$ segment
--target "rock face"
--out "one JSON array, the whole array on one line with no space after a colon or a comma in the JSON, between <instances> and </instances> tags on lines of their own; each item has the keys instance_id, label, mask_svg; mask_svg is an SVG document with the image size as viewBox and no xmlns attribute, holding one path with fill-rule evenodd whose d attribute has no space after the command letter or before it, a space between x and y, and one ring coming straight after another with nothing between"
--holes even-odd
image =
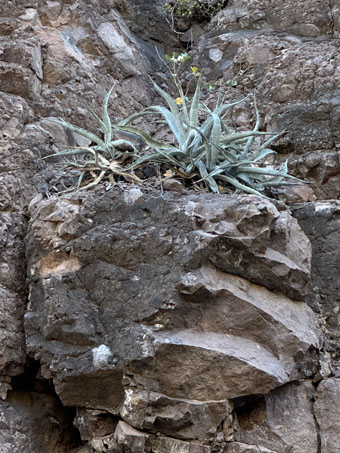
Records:
<instances>
[{"instance_id":1,"label":"rock face","mask_svg":"<svg viewBox=\"0 0 340 453\"><path fill-rule=\"evenodd\" d=\"M0 443L2 453L21 451L25 453L43 451L47 453L51 452L62 453L74 451L69 443L69 448L65 449L67 444L71 437L70 433L74 430L65 416L64 412L60 406L59 402L54 396L34 393L16 391L11 393L6 402L0 401L1 426Z\"/></svg>"},{"instance_id":2,"label":"rock face","mask_svg":"<svg viewBox=\"0 0 340 453\"><path fill-rule=\"evenodd\" d=\"M337 346L339 343L339 311L340 307L339 294L339 254L337 250L337 246L339 233L339 219L340 205L339 201L334 200L332 201L311 203L300 209L296 209L294 213L304 231L310 238L313 248L313 264L312 279L307 300L310 306L317 312L321 314L323 321L323 326L328 338L330 350L338 360L337 352Z\"/></svg>"},{"instance_id":3,"label":"rock face","mask_svg":"<svg viewBox=\"0 0 340 453\"><path fill-rule=\"evenodd\" d=\"M315 405L315 416L320 428L321 452L337 452L339 449L339 438L338 434L339 430L339 421L335 414L337 414L339 409L339 401L340 383L339 379L333 378L322 381L319 385L317 391L317 399Z\"/></svg>"},{"instance_id":4,"label":"rock face","mask_svg":"<svg viewBox=\"0 0 340 453\"><path fill-rule=\"evenodd\" d=\"M263 107L263 127L272 130L289 130L289 135L284 135L280 140L280 147L282 151L298 154L322 149L330 151L338 141L339 101L339 58L337 38L339 33L338 2L329 3L318 0L311 0L301 3L291 0L275 5L269 0L259 1L255 0L247 1L229 0L227 7L212 19L208 31L203 34L194 48L195 63L199 66L209 82L214 82L222 77L226 81L237 77L237 87L235 91L239 94L255 90L258 97L258 104ZM235 111L235 120L248 123L253 114L246 104Z\"/></svg>"},{"instance_id":5,"label":"rock face","mask_svg":"<svg viewBox=\"0 0 340 453\"><path fill-rule=\"evenodd\" d=\"M314 388L312 383L303 381L299 383L290 383L271 392L248 406L240 408L238 413L239 431L236 436L237 439L247 444L254 445L260 445L278 453L289 451L293 451L297 453L311 452L318 453L318 431L317 422L313 414L313 408Z\"/></svg>"},{"instance_id":6,"label":"rock face","mask_svg":"<svg viewBox=\"0 0 340 453\"><path fill-rule=\"evenodd\" d=\"M334 453L339 451L339 267L338 263L339 163L339 1L324 2L317 0L274 2L267 0L229 0L209 24L179 19L176 34L164 12L165 0L2 1L0 24L0 291L0 452L145 453ZM148 74L167 85L162 54L188 50L204 81L220 86L227 99L241 98L255 90L263 131L286 130L275 146L281 160L288 155L290 172L314 184L278 189L271 195L289 203L312 203L294 207L294 218L282 202L271 202L250 196L220 196L186 192L175 178L164 183L164 193L125 185L69 195L50 195L70 188L76 181L57 161L41 159L66 146L87 145L76 135L48 121L46 117L59 117L98 133L97 123L89 113L91 109L98 113L106 92L116 84L108 105L113 122L157 102ZM231 111L233 124L241 128L255 122L251 95ZM207 105L216 100L216 90L205 94ZM151 131L150 122L142 126Z\"/></svg>"},{"instance_id":7,"label":"rock face","mask_svg":"<svg viewBox=\"0 0 340 453\"><path fill-rule=\"evenodd\" d=\"M26 343L28 353L42 364L42 376L53 380L57 393L64 405L105 411L120 416L135 428L177 437L184 440L197 439L209 442L232 439L233 422L231 399L247 395L265 393L301 375L301 361L309 360L309 347L318 347L318 333L316 321L310 308L302 302L288 298L284 293L301 299L306 291L309 273L309 243L287 210L279 211L272 203L250 196L189 195L148 193L133 188L123 192L119 190L49 199L32 208L32 221L27 241L28 268L31 285L28 310L25 316ZM258 286L261 268L264 275L263 286Z\"/></svg>"}]
</instances>

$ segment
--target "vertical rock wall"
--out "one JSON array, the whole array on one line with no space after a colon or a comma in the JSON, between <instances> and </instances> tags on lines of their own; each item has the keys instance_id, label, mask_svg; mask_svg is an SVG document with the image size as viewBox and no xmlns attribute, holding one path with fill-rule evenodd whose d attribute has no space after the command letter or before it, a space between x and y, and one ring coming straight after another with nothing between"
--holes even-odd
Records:
<instances>
[{"instance_id":1,"label":"vertical rock wall","mask_svg":"<svg viewBox=\"0 0 340 453\"><path fill-rule=\"evenodd\" d=\"M20 1L4 1L0 21L0 180L0 313L0 409L1 415L0 452L56 452L138 452L337 453L340 435L338 250L339 172L338 151L339 1L307 0L303 2L232 1L206 25L183 20L179 36L172 31L164 17L164 2L130 2L110 0ZM155 102L147 74L156 74L162 67L161 56L181 43L192 45L190 64L198 65L206 81L222 85L236 77L237 86L227 92L232 99L256 89L263 130L289 130L279 141L277 150L290 156L290 169L296 176L308 178L314 185L296 192L280 191L275 196L290 202L311 202L293 210L296 221L282 202L271 202L250 196L217 196L193 193L176 194L129 187L47 197L54 186L68 188L74 181L57 162L48 164L42 159L63 145L78 145L80 138L46 122L48 116L60 117L96 131L89 109L97 110L108 88L117 83L109 110L114 121ZM252 104L247 101L233 111L233 122L241 127L252 122Z\"/></svg>"}]
</instances>

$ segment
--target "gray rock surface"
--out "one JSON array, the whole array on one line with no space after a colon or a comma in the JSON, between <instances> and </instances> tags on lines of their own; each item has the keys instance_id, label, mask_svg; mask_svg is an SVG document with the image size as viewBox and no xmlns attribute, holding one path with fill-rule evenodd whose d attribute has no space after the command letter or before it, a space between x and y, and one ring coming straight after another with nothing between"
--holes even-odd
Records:
<instances>
[{"instance_id":1,"label":"gray rock surface","mask_svg":"<svg viewBox=\"0 0 340 453\"><path fill-rule=\"evenodd\" d=\"M318 347L318 340L319 334L313 313L306 305L292 300L281 294L275 294L260 286L252 284L240 277L221 272L210 266L203 266L198 271L189 273L185 275L179 288L186 300L197 304L197 310L193 306L190 317L195 325L204 330L243 336L261 345L270 351L284 363L286 357L287 366L294 363L293 357L300 353L305 353L311 345ZM205 301L199 304L200 300Z\"/></svg>"},{"instance_id":2,"label":"gray rock surface","mask_svg":"<svg viewBox=\"0 0 340 453\"><path fill-rule=\"evenodd\" d=\"M29 453L41 451L48 453L64 453L69 452L76 453L71 444L67 447L67 442L71 436L72 426L65 416L64 412L55 396L25 392L10 392L6 402L0 401L1 430L0 435L0 451L3 453Z\"/></svg>"},{"instance_id":3,"label":"gray rock surface","mask_svg":"<svg viewBox=\"0 0 340 453\"><path fill-rule=\"evenodd\" d=\"M339 28L337 16L338 2L329 3L318 0L297 3L293 0L275 4L270 1L229 1L226 7L212 19L209 30L204 33L193 49L194 63L199 66L208 82L224 83L236 77L238 86L229 94L241 97L245 94L255 90L259 107L262 112L262 128L269 130L289 130L289 134L282 135L279 142L280 151L299 154L316 150L332 150L338 141L339 119L339 63L338 42ZM235 110L236 124L248 123L254 115L250 96L245 103Z\"/></svg>"},{"instance_id":4,"label":"gray rock surface","mask_svg":"<svg viewBox=\"0 0 340 453\"><path fill-rule=\"evenodd\" d=\"M340 367L338 303L338 206L339 190L339 1L325 2L318 0L274 2L267 0L230 0L208 25L183 19L176 24L180 33L175 34L164 14L164 1L85 0L27 1L2 1L0 24L0 305L0 370L1 452L137 453L142 452L327 453L339 451L340 429L337 422ZM275 145L282 161L288 154L290 171L314 184L273 191L273 196L289 203L316 201L294 212L313 247L283 205L245 196L215 197L192 193L177 185L178 194L167 191L162 196L135 187L105 192L103 187L93 192L46 198L73 185L77 176L66 174L57 161L40 159L65 146L84 144L76 135L52 126L45 117L60 117L98 133L98 127L88 110L99 112L106 91L117 83L108 105L113 122L157 102L147 73L166 84L159 55L186 50L193 56L187 66L198 66L205 82L216 82L229 99L239 99L255 90L261 117L261 130L288 130ZM230 119L237 128L250 127L255 119L251 95L234 109ZM208 107L216 100L217 90L204 94ZM25 258L24 241L30 215L31 219ZM321 316L321 332L310 308ZM237 86L226 90L226 83L236 77ZM26 283L27 259L30 273ZM151 123L142 126L151 131ZM167 189L176 189L172 181Z\"/></svg>"},{"instance_id":5,"label":"gray rock surface","mask_svg":"<svg viewBox=\"0 0 340 453\"><path fill-rule=\"evenodd\" d=\"M238 409L238 414L239 430L236 436L236 440L252 445L259 445L277 453L283 453L290 451L293 453L305 453L309 452L314 453L318 453L318 426L313 413L314 388L311 382L306 382L302 381L298 383L290 383L269 393L262 398L246 407L242 407Z\"/></svg>"},{"instance_id":6,"label":"gray rock surface","mask_svg":"<svg viewBox=\"0 0 340 453\"><path fill-rule=\"evenodd\" d=\"M308 304L317 312L321 315L323 329L327 337L326 349L332 354L334 366L339 367L339 354L338 350L340 337L339 328L339 316L340 304L339 293L340 289L339 276L339 253L337 245L339 241L339 221L340 203L336 199L331 201L317 202L310 203L305 206L295 210L294 214L302 228L309 237L313 248L312 269L312 275L309 293L307 299Z\"/></svg>"},{"instance_id":7,"label":"gray rock surface","mask_svg":"<svg viewBox=\"0 0 340 453\"><path fill-rule=\"evenodd\" d=\"M340 391L340 380L336 378L332 378L321 381L317 389L316 400L314 406L315 416L320 428L321 453L335 452L333 453L339 452L339 420L338 415L339 411Z\"/></svg>"},{"instance_id":8,"label":"gray rock surface","mask_svg":"<svg viewBox=\"0 0 340 453\"><path fill-rule=\"evenodd\" d=\"M99 188L96 192L55 197L31 205L32 220L27 241L27 252L30 286L29 304L25 319L27 352L42 364L42 376L52 379L62 404L106 411L120 416L133 427L186 440L199 439L213 441L219 438L232 440L234 432L231 398L264 393L297 377L305 360L309 360L308 348L318 346L317 324L309 307L302 302L289 299L282 292L302 298L309 278L309 243L287 210L279 211L271 202L251 196L222 196L207 195L147 192L136 189L103 191ZM259 282L261 267L264 272L263 282L275 292L229 273L240 274Z\"/></svg>"}]
</instances>

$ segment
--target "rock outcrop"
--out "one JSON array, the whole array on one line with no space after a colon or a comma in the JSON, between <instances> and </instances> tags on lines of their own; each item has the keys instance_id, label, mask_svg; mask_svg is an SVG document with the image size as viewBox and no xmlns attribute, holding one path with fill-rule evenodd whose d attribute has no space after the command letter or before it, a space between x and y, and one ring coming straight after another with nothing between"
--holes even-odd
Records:
<instances>
[{"instance_id":1,"label":"rock outcrop","mask_svg":"<svg viewBox=\"0 0 340 453\"><path fill-rule=\"evenodd\" d=\"M338 244L339 182L339 1L325 2L318 0L274 2L267 0L229 0L207 24L184 18L174 25L165 14L165 1L86 0L12 1L1 4L0 33L0 251L0 390L0 452L145 453L338 453L340 430L338 419L340 391ZM156 102L149 74L166 84L163 55L182 48L191 54L189 65L197 65L204 81L221 87L229 99L248 97L232 111L232 122L239 128L253 124L254 111L250 93L255 90L264 131L286 131L274 146L281 161L288 157L290 173L313 184L273 190L272 196L293 205L293 216L283 202L242 195L211 195L182 189L177 193L120 183L116 186L99 186L93 191L65 194L78 178L54 159L42 159L63 147L88 144L76 134L46 120L56 116L96 132L97 125L90 112L98 112L106 92L115 85L108 109L114 122ZM204 94L207 106L216 98L217 89ZM163 188L178 190L178 181L171 180Z\"/></svg>"},{"instance_id":2,"label":"rock outcrop","mask_svg":"<svg viewBox=\"0 0 340 453\"><path fill-rule=\"evenodd\" d=\"M27 354L40 361L43 378L52 379L62 404L103 411L120 417L134 428L155 434L159 433L186 441L196 439L209 444L233 439L233 399L249 395L262 394L297 378L312 375L310 350L319 346L319 336L317 323L312 311L301 299L306 292L310 268L309 242L287 210L253 196L228 196L145 193L137 188L119 189L53 198L30 205L32 221L27 241L27 252L30 286L29 304L25 319Z\"/></svg>"}]
</instances>

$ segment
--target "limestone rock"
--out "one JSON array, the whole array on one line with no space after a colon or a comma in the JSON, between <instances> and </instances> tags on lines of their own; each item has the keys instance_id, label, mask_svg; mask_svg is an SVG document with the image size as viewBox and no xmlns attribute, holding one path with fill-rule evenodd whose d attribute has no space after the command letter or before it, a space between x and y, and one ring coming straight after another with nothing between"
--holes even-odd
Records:
<instances>
[{"instance_id":1,"label":"limestone rock","mask_svg":"<svg viewBox=\"0 0 340 453\"><path fill-rule=\"evenodd\" d=\"M225 427L226 435L233 435L232 404L226 400L216 401L203 401L171 398L163 394L158 393L139 388L131 382L128 382L121 415L128 423L138 428L153 432L158 432L184 440L196 439L201 440L211 440L216 437L217 429L224 421L229 422L230 429L227 434L227 426Z\"/></svg>"},{"instance_id":2,"label":"limestone rock","mask_svg":"<svg viewBox=\"0 0 340 453\"><path fill-rule=\"evenodd\" d=\"M222 333L227 332L232 335L238 335L258 343L270 351L289 367L294 368L294 359L297 355L306 353L311 345L318 347L319 339L318 326L312 311L307 305L293 301L281 294L275 294L260 286L252 284L248 281L236 276L221 272L210 266L204 266L197 271L184 276L179 289L186 301L194 303L190 315L190 320L197 330Z\"/></svg>"},{"instance_id":3,"label":"limestone rock","mask_svg":"<svg viewBox=\"0 0 340 453\"><path fill-rule=\"evenodd\" d=\"M232 407L228 399L253 394L262 394L295 378L310 346L318 347L318 337L313 316L305 303L290 300L284 293L303 298L309 275L309 244L295 221L286 210L279 211L271 202L250 196L216 196L205 194L150 193L134 188L106 192L99 188L91 193L73 194L32 203L30 231L27 240L30 287L29 304L25 319L27 352L42 364L42 375L52 380L63 403L119 415L133 427L188 441L194 439L211 442L233 440L234 430ZM114 445L112 434L93 437L99 450L104 442ZM105 354L98 362L96 354L103 350ZM264 282L265 287L256 285L253 281Z\"/></svg>"},{"instance_id":4,"label":"limestone rock","mask_svg":"<svg viewBox=\"0 0 340 453\"><path fill-rule=\"evenodd\" d=\"M171 438L167 437L157 437L152 443L152 451L155 453L211 453L211 449L208 447L195 442L186 442Z\"/></svg>"},{"instance_id":5,"label":"limestone rock","mask_svg":"<svg viewBox=\"0 0 340 453\"><path fill-rule=\"evenodd\" d=\"M5 453L14 452L31 453L35 452L58 453L63 453L72 451L71 437L74 432L65 415L61 409L56 398L51 395L36 394L32 392L24 392L16 391L10 393L6 401L0 401L1 426L0 441L0 450Z\"/></svg>"},{"instance_id":6,"label":"limestone rock","mask_svg":"<svg viewBox=\"0 0 340 453\"><path fill-rule=\"evenodd\" d=\"M274 390L260 399L238 409L239 432L236 435L236 440L251 445L258 445L266 448L276 453L283 453L290 451L293 453L318 453L318 427L313 412L313 407L314 389L312 383L305 381L290 383L280 388Z\"/></svg>"},{"instance_id":7,"label":"limestone rock","mask_svg":"<svg viewBox=\"0 0 340 453\"><path fill-rule=\"evenodd\" d=\"M312 282L307 300L311 307L322 316L325 331L331 343L331 348L335 348L339 337L339 292L340 288L339 279L339 258L336 251L339 238L339 219L340 205L339 201L334 200L322 202L314 202L295 210L294 213L304 231L310 238L313 249L313 261Z\"/></svg>"},{"instance_id":8,"label":"limestone rock","mask_svg":"<svg viewBox=\"0 0 340 453\"><path fill-rule=\"evenodd\" d=\"M334 378L322 380L317 388L316 400L314 404L314 408L316 420L320 428L321 453L336 452L339 450L339 436L340 428L339 419L337 415L339 413L340 379Z\"/></svg>"}]
</instances>

